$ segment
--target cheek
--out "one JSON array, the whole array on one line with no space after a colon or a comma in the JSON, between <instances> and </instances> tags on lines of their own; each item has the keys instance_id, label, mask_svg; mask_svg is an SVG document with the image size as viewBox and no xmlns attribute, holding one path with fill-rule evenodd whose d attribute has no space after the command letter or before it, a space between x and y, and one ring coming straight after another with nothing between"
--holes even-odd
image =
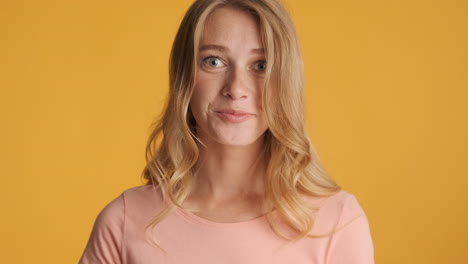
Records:
<instances>
[{"instance_id":1,"label":"cheek","mask_svg":"<svg viewBox=\"0 0 468 264\"><path fill-rule=\"evenodd\" d=\"M202 72L200 72L197 77L192 97L192 101L197 101L199 105L204 102L207 103L216 97L222 88L223 82L223 78L222 74L209 74Z\"/></svg>"},{"instance_id":2,"label":"cheek","mask_svg":"<svg viewBox=\"0 0 468 264\"><path fill-rule=\"evenodd\" d=\"M192 96L190 100L190 102L189 106L192 112L194 113L198 112L199 107L200 103L199 100L199 96L197 92L197 89L194 89Z\"/></svg>"},{"instance_id":3,"label":"cheek","mask_svg":"<svg viewBox=\"0 0 468 264\"><path fill-rule=\"evenodd\" d=\"M190 107L193 113L200 113L208 111L209 106L215 95L214 95L212 91L210 91L209 86L205 86L198 84L194 87L194 88L190 102Z\"/></svg>"},{"instance_id":4,"label":"cheek","mask_svg":"<svg viewBox=\"0 0 468 264\"><path fill-rule=\"evenodd\" d=\"M263 111L262 96L263 98L263 89L264 81L262 80L258 80L260 81L257 81L256 97L256 101L257 107L260 111Z\"/></svg>"},{"instance_id":5,"label":"cheek","mask_svg":"<svg viewBox=\"0 0 468 264\"><path fill-rule=\"evenodd\" d=\"M196 80L196 86L200 93L205 93L203 94L212 93L216 91L219 91L222 86L223 86L224 80L224 74L222 73L217 73L211 74L203 72L200 72Z\"/></svg>"}]
</instances>

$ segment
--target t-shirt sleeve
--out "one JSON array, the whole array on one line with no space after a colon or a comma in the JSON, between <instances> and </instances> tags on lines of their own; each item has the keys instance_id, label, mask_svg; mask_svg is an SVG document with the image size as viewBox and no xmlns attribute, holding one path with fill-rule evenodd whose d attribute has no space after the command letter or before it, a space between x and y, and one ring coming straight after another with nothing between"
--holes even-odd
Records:
<instances>
[{"instance_id":1,"label":"t-shirt sleeve","mask_svg":"<svg viewBox=\"0 0 468 264\"><path fill-rule=\"evenodd\" d=\"M343 205L343 211L338 226L343 228L333 235L328 256L327 264L340 264L344 263L351 264L374 264L374 251L372 238L367 217L354 195L350 195L345 201Z\"/></svg>"},{"instance_id":2,"label":"t-shirt sleeve","mask_svg":"<svg viewBox=\"0 0 468 264\"><path fill-rule=\"evenodd\" d=\"M86 247L78 264L97 264L95 263L104 264L117 264L122 263L121 250L123 236L124 220L124 213L125 207L123 193L121 195L109 203L99 214L96 219Z\"/></svg>"}]
</instances>

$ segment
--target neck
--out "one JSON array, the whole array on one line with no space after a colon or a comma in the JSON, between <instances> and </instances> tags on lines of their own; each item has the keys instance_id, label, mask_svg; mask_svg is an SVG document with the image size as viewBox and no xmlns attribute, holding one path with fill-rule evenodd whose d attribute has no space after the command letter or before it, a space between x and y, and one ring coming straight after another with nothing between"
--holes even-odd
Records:
<instances>
[{"instance_id":1,"label":"neck","mask_svg":"<svg viewBox=\"0 0 468 264\"><path fill-rule=\"evenodd\" d=\"M204 141L205 147L199 144L200 154L195 171L194 192L198 195L206 199L215 200L228 200L234 198L245 198L263 196L264 192L264 177L266 169L266 165L263 146L264 137L260 137L257 141L249 145L239 146L222 145L212 141Z\"/></svg>"}]
</instances>

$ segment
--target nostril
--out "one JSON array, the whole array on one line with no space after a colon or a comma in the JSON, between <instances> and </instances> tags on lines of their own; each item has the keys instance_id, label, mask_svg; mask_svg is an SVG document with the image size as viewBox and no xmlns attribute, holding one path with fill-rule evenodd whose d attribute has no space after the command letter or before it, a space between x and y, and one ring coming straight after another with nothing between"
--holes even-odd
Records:
<instances>
[{"instance_id":1,"label":"nostril","mask_svg":"<svg viewBox=\"0 0 468 264\"><path fill-rule=\"evenodd\" d=\"M222 92L223 96L227 97L228 96L234 99L247 98L249 90L247 85L246 85L245 81L241 80L241 78L236 77L232 77L224 86L222 90Z\"/></svg>"}]
</instances>

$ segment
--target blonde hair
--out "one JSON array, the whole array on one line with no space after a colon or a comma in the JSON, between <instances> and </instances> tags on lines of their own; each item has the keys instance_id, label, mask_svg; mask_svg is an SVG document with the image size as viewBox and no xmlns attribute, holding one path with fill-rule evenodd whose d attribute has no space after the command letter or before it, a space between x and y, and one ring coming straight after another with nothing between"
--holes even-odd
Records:
<instances>
[{"instance_id":1,"label":"blonde hair","mask_svg":"<svg viewBox=\"0 0 468 264\"><path fill-rule=\"evenodd\" d=\"M160 187L164 200L170 200L163 209L148 226L154 227L185 200L190 193L192 186L192 179L194 167L199 157L199 150L195 140L200 141L197 137L195 127L195 120L189 108L189 104L193 89L196 71L199 43L205 21L211 12L220 7L238 8L252 14L258 21L264 46L267 64L265 76L265 86L262 90L262 101L269 128L265 133L264 148L267 165L265 181L265 196L272 209L266 216L270 227L280 236L289 241L293 241L306 237L321 237L326 236L309 234L315 223L313 214L319 210L306 202L301 197L327 197L342 190L328 175L307 135L304 122L304 75L302 59L294 25L286 9L277 0L197 0L191 6L183 18L172 47L169 70L170 82L169 96L161 116L153 125L153 131L150 136L146 148L146 156L147 164L142 174L147 183ZM279 220L297 234L291 237L281 231L272 214L275 208L278 212Z\"/></svg>"}]
</instances>

